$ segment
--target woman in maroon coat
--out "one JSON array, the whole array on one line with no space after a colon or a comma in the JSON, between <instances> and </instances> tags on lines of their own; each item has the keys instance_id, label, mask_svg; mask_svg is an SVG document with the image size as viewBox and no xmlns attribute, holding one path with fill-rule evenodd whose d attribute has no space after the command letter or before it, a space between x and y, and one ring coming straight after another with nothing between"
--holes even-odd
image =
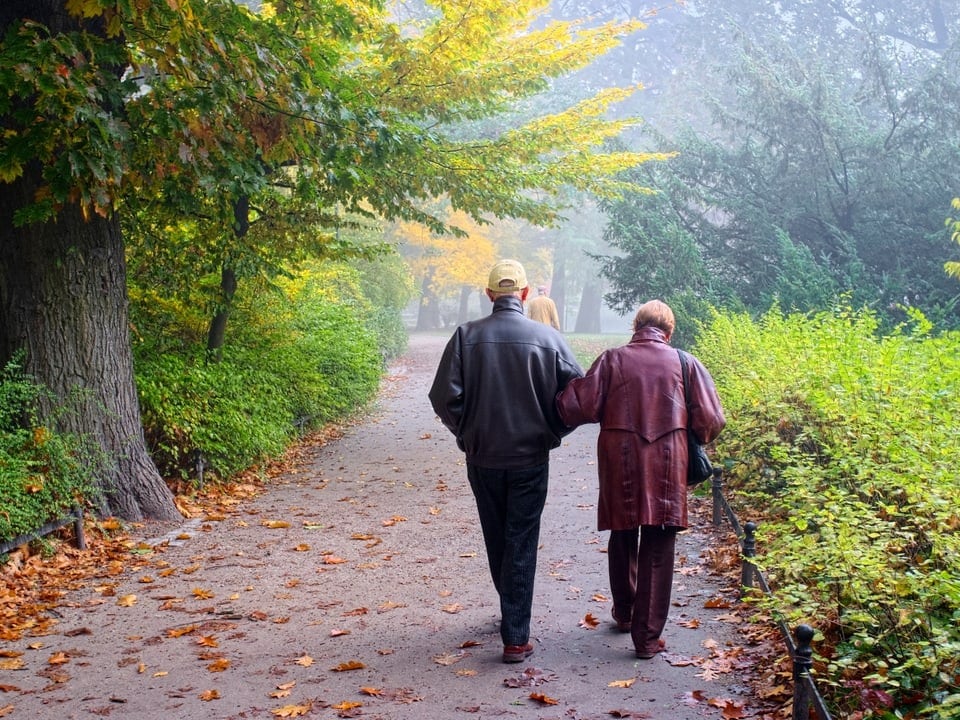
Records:
<instances>
[{"instance_id":1,"label":"woman in maroon coat","mask_svg":"<svg viewBox=\"0 0 960 720\"><path fill-rule=\"evenodd\" d=\"M561 418L570 427L599 422L598 457L599 491L598 530L611 530L608 546L608 563L613 605L613 617L620 632L631 632L637 658L649 659L666 647L661 637L670 607L676 533L687 527L687 424L702 443L713 442L725 425L725 418L711 375L697 359L687 354L690 412L686 408L679 355L669 344L675 325L674 313L664 302L653 300L641 305L634 320L634 334L628 344L602 352L584 377L572 380L556 399Z\"/></svg>"}]
</instances>

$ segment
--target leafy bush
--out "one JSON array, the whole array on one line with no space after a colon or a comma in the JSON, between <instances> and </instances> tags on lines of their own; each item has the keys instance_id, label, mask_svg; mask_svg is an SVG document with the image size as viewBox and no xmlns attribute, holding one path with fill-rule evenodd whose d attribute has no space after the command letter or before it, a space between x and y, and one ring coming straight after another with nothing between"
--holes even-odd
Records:
<instances>
[{"instance_id":1,"label":"leafy bush","mask_svg":"<svg viewBox=\"0 0 960 720\"><path fill-rule=\"evenodd\" d=\"M713 373L730 423L718 442L742 518L762 520L758 563L766 569L776 596L769 606L792 623L814 619L825 640L816 646L822 658L821 675L838 689L831 699L844 717L855 711L878 717L894 717L894 708L943 718L960 716L960 506L955 459L960 455L960 335L929 336L929 323L913 312L913 327L880 338L874 315L841 306L816 316L782 315L776 307L756 323L745 315L717 315L701 336L696 352Z\"/></svg>"},{"instance_id":2,"label":"leafy bush","mask_svg":"<svg viewBox=\"0 0 960 720\"><path fill-rule=\"evenodd\" d=\"M319 263L293 280L281 282L277 289L251 294L246 302L237 307L232 316L228 343L219 362L208 362L203 346L196 344L184 350L142 341L135 350L136 373L145 432L154 458L165 477L193 475L198 452L211 472L224 477L281 452L300 431L345 417L367 403L377 390L383 359L374 332L368 326L369 309L360 292L355 272L342 265Z\"/></svg>"},{"instance_id":3,"label":"leafy bush","mask_svg":"<svg viewBox=\"0 0 960 720\"><path fill-rule=\"evenodd\" d=\"M77 438L55 432L37 422L38 404L45 391L23 373L22 358L17 357L0 370L0 499L0 539L9 540L36 530L48 522L64 517L92 491L93 482L87 471L82 443Z\"/></svg>"}]
</instances>

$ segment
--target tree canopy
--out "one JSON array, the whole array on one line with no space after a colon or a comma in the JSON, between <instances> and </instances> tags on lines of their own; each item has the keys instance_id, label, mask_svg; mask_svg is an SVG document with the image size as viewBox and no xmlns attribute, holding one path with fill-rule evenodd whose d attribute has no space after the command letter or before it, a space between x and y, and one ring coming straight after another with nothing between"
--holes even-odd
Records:
<instances>
[{"instance_id":1,"label":"tree canopy","mask_svg":"<svg viewBox=\"0 0 960 720\"><path fill-rule=\"evenodd\" d=\"M0 358L25 348L28 370L62 397L79 388L92 397L90 409L73 420L75 431L98 438L111 467L103 473L101 510L131 517L172 515L172 505L143 448L129 357L124 254L148 249L159 262L191 263L192 253L169 253L173 227L208 273L219 266L222 310L245 273L275 273L286 260L295 260L309 234L321 245L314 251L338 252L333 233L324 234L343 213L422 222L436 232L450 229L427 209L438 196L478 223L488 216L522 217L541 224L555 218L567 185L609 196L629 187L616 173L659 155L605 149L633 120L608 120L608 110L638 88L608 88L561 111L485 134L464 132L465 123L498 114L547 87L550 80L581 67L642 26L634 20L590 26L582 21L536 23L548 3L440 0L404 23L379 1L302 0L265 2L254 8L228 0L182 0L176 3L141 3L124 0L11 0L0 7L0 262ZM151 245L128 243L119 220L132 217L151 231ZM270 232L250 232L257 223Z\"/></svg>"}]
</instances>

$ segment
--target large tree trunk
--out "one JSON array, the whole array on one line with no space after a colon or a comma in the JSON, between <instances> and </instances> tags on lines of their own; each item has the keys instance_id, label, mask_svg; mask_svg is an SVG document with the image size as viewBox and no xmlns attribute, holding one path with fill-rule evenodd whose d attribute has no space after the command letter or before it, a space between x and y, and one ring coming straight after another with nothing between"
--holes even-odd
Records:
<instances>
[{"instance_id":1,"label":"large tree trunk","mask_svg":"<svg viewBox=\"0 0 960 720\"><path fill-rule=\"evenodd\" d=\"M583 289L574 331L575 333L596 334L601 333L601 313L603 301L602 289L599 283L587 283Z\"/></svg>"},{"instance_id":2,"label":"large tree trunk","mask_svg":"<svg viewBox=\"0 0 960 720\"><path fill-rule=\"evenodd\" d=\"M13 223L13 212L31 201L36 184L28 177L0 187L0 360L8 360L17 349L26 349L26 371L54 392L58 403L74 397L77 411L57 417L57 429L87 438L103 452L103 463L96 471L102 495L95 501L100 514L114 514L129 520L180 518L173 498L150 457L145 444L135 384L129 332L124 249L117 218L83 220L78 207L66 207L54 221L17 228ZM49 420L51 407L43 408Z\"/></svg>"}]
</instances>

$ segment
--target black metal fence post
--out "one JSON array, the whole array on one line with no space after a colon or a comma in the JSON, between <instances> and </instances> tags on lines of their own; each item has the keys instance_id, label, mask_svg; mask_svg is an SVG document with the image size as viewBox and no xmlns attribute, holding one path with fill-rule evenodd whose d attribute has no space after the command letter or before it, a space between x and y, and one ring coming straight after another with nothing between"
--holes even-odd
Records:
<instances>
[{"instance_id":1,"label":"black metal fence post","mask_svg":"<svg viewBox=\"0 0 960 720\"><path fill-rule=\"evenodd\" d=\"M793 720L808 720L811 702L808 686L812 664L812 649L811 644L816 631L810 626L802 623L795 630L796 645L793 662L794 697L793 702Z\"/></svg>"},{"instance_id":2,"label":"black metal fence post","mask_svg":"<svg viewBox=\"0 0 960 720\"><path fill-rule=\"evenodd\" d=\"M741 589L753 587L754 583L755 566L751 558L755 557L756 553L756 543L755 534L757 527L756 523L749 521L744 526L744 535L742 547L742 551L743 557L741 571Z\"/></svg>"},{"instance_id":3,"label":"black metal fence post","mask_svg":"<svg viewBox=\"0 0 960 720\"><path fill-rule=\"evenodd\" d=\"M723 517L723 485L722 468L716 467L713 470L712 485L711 484L712 493L712 520L714 527L720 527Z\"/></svg>"}]
</instances>

